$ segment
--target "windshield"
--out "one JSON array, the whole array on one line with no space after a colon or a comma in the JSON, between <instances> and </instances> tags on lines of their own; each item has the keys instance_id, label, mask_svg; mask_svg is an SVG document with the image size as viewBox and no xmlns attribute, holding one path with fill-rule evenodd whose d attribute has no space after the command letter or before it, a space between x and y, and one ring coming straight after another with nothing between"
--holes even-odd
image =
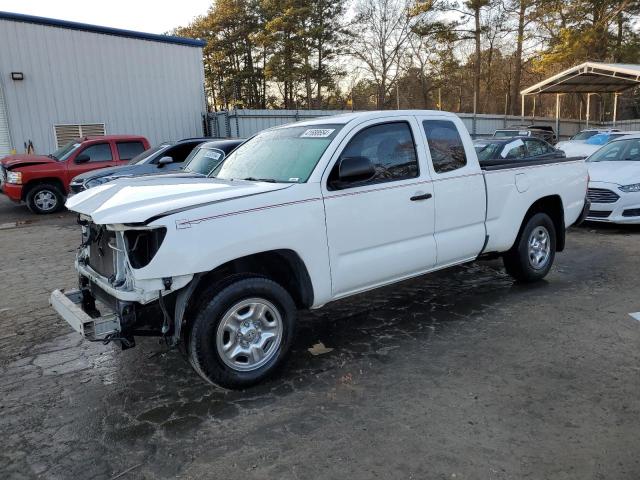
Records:
<instances>
[{"instance_id":1,"label":"windshield","mask_svg":"<svg viewBox=\"0 0 640 480\"><path fill-rule=\"evenodd\" d=\"M144 162L151 156L155 154L161 150L169 146L171 144L162 144L152 148L144 151L139 154L131 159L128 164L130 165L146 163Z\"/></svg>"},{"instance_id":2,"label":"windshield","mask_svg":"<svg viewBox=\"0 0 640 480\"><path fill-rule=\"evenodd\" d=\"M74 140L61 147L52 154L49 155L50 157L60 161L66 160L72 153L76 151L81 144L76 140Z\"/></svg>"},{"instance_id":3,"label":"windshield","mask_svg":"<svg viewBox=\"0 0 640 480\"><path fill-rule=\"evenodd\" d=\"M497 158L497 154L503 144L496 142L474 142L474 147L476 151L479 160L483 161L492 159Z\"/></svg>"},{"instance_id":4,"label":"windshield","mask_svg":"<svg viewBox=\"0 0 640 480\"><path fill-rule=\"evenodd\" d=\"M184 171L201 174L209 176L215 168L219 166L222 161L225 157L225 152L217 148L207 147L200 147L192 151L185 161Z\"/></svg>"},{"instance_id":5,"label":"windshield","mask_svg":"<svg viewBox=\"0 0 640 480\"><path fill-rule=\"evenodd\" d=\"M598 133L597 131L582 131L571 137L570 140L586 140L592 137Z\"/></svg>"},{"instance_id":6,"label":"windshield","mask_svg":"<svg viewBox=\"0 0 640 480\"><path fill-rule=\"evenodd\" d=\"M211 175L223 179L245 179L292 183L301 183L306 182L325 150L343 126L342 124L324 124L311 126L295 126L266 131L257 135L235 149L217 169Z\"/></svg>"},{"instance_id":7,"label":"windshield","mask_svg":"<svg viewBox=\"0 0 640 480\"><path fill-rule=\"evenodd\" d=\"M607 144L589 157L587 161L591 162L610 161L640 161L640 138L633 138L635 139L620 140Z\"/></svg>"}]
</instances>

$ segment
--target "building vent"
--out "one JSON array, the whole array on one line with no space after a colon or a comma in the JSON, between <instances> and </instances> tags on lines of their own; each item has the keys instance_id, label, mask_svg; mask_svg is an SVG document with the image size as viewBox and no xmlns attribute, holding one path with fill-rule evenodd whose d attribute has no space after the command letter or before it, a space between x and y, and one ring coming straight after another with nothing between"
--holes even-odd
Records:
<instances>
[{"instance_id":1,"label":"building vent","mask_svg":"<svg viewBox=\"0 0 640 480\"><path fill-rule=\"evenodd\" d=\"M91 136L98 136L105 135L105 124L95 123L97 124L62 124L54 125L55 136L57 148L58 148L80 137Z\"/></svg>"}]
</instances>

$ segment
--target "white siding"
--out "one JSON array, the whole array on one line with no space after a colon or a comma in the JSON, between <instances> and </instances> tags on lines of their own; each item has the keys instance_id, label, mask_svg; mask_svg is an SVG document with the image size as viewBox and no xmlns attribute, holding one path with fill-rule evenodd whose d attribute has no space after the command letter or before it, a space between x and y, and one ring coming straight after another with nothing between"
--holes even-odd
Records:
<instances>
[{"instance_id":1,"label":"white siding","mask_svg":"<svg viewBox=\"0 0 640 480\"><path fill-rule=\"evenodd\" d=\"M24 151L24 143L32 140L37 153L51 152L55 146L54 124L104 123L108 134L138 134L146 136L152 144L163 141L202 135L202 115L204 111L202 48L197 47L145 40L0 19L0 70L10 122L10 130L13 146L20 152ZM11 71L24 72L24 81L12 81L10 75Z\"/></svg>"},{"instance_id":2,"label":"white siding","mask_svg":"<svg viewBox=\"0 0 640 480\"><path fill-rule=\"evenodd\" d=\"M6 110L4 97L3 92L2 82L0 79L0 159L5 156L11 153L11 144L9 131L8 118Z\"/></svg>"}]
</instances>

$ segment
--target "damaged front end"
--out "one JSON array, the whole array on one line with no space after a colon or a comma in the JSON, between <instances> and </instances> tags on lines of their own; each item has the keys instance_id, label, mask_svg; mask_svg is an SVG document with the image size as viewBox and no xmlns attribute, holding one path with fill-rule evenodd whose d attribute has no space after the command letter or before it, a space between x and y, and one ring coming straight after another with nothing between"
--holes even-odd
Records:
<instances>
[{"instance_id":1,"label":"damaged front end","mask_svg":"<svg viewBox=\"0 0 640 480\"><path fill-rule=\"evenodd\" d=\"M166 336L171 344L176 344L179 338L174 326L174 316L168 312L175 312L177 292L192 280L192 275L158 278L147 278L139 274L156 256L167 234L166 228L141 225L96 225L88 217L80 215L78 221L82 228L82 242L77 252L75 266L79 274L79 288L71 291L56 290L52 293L50 303L60 316L75 330L91 341L111 342L116 341L125 349L135 346L135 336Z\"/></svg>"}]
</instances>

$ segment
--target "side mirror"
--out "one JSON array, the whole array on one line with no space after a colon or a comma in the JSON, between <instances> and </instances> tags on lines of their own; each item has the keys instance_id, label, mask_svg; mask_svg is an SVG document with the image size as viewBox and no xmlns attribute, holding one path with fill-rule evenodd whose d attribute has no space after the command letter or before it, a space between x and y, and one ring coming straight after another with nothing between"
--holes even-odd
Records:
<instances>
[{"instance_id":1,"label":"side mirror","mask_svg":"<svg viewBox=\"0 0 640 480\"><path fill-rule=\"evenodd\" d=\"M75 159L75 163L79 164L89 162L90 160L90 156L86 154L82 154L81 152Z\"/></svg>"},{"instance_id":2,"label":"side mirror","mask_svg":"<svg viewBox=\"0 0 640 480\"><path fill-rule=\"evenodd\" d=\"M345 157L340 159L338 169L338 177L341 182L349 182L366 181L372 178L375 174L375 170L373 164L369 158L360 156L358 157Z\"/></svg>"},{"instance_id":3,"label":"side mirror","mask_svg":"<svg viewBox=\"0 0 640 480\"><path fill-rule=\"evenodd\" d=\"M161 158L160 158L158 162L158 166L161 167L168 164L173 163L173 158L169 156L165 156Z\"/></svg>"}]
</instances>

